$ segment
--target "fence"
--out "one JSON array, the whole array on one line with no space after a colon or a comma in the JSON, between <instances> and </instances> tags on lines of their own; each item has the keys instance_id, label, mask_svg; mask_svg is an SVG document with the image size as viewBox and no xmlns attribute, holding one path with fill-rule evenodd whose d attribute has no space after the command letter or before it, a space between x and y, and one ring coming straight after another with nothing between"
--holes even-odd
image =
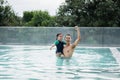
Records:
<instances>
[{"instance_id":1,"label":"fence","mask_svg":"<svg viewBox=\"0 0 120 80\"><path fill-rule=\"evenodd\" d=\"M73 27L1 27L0 30L0 44L3 45L48 45L52 44L55 40L56 38L56 34L59 33L63 33L63 35L68 34L66 33L70 33L72 38L72 42L74 42L74 40L75 40L77 36L76 32ZM81 36L81 40L79 44L79 46L103 46L101 47L107 46L111 46L120 47L120 28L118 27L80 27Z\"/></svg>"}]
</instances>

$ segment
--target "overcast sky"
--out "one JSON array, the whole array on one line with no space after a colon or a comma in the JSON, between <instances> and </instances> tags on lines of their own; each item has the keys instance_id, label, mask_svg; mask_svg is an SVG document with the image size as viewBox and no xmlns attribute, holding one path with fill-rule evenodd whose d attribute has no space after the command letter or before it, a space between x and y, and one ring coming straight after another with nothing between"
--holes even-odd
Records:
<instances>
[{"instance_id":1,"label":"overcast sky","mask_svg":"<svg viewBox=\"0 0 120 80\"><path fill-rule=\"evenodd\" d=\"M37 10L41 10L45 11L45 10L49 12L51 16L52 15L55 15L57 11L57 10L62 3L66 1L64 0L7 0L10 5L11 5L13 10L20 16L24 15L23 14L23 11L28 11Z\"/></svg>"}]
</instances>

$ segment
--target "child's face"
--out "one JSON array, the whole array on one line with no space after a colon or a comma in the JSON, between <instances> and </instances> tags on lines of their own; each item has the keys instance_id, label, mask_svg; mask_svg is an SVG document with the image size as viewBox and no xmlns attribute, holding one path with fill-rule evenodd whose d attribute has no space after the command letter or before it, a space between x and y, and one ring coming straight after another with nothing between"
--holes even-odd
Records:
<instances>
[{"instance_id":1,"label":"child's face","mask_svg":"<svg viewBox=\"0 0 120 80\"><path fill-rule=\"evenodd\" d=\"M63 37L63 35L61 33L58 37L58 40L62 41Z\"/></svg>"}]
</instances>

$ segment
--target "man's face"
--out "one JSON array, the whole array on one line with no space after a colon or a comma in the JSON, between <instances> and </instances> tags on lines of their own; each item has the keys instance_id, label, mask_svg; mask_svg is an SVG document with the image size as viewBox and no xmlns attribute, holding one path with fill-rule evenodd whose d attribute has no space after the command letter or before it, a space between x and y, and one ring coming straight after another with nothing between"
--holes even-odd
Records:
<instances>
[{"instance_id":1,"label":"man's face","mask_svg":"<svg viewBox=\"0 0 120 80\"><path fill-rule=\"evenodd\" d=\"M66 36L65 39L66 42L70 42L71 40L71 36Z\"/></svg>"}]
</instances>

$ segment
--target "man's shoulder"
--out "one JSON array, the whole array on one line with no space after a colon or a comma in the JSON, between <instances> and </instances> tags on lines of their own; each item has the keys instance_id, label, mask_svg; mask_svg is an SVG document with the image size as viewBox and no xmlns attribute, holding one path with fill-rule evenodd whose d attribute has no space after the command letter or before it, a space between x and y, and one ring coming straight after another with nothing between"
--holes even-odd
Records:
<instances>
[{"instance_id":1,"label":"man's shoulder","mask_svg":"<svg viewBox=\"0 0 120 80\"><path fill-rule=\"evenodd\" d=\"M73 49L77 46L75 44L71 44L71 48Z\"/></svg>"},{"instance_id":2,"label":"man's shoulder","mask_svg":"<svg viewBox=\"0 0 120 80\"><path fill-rule=\"evenodd\" d=\"M69 47L70 51L72 51L76 48L75 47L74 48L72 43Z\"/></svg>"},{"instance_id":3,"label":"man's shoulder","mask_svg":"<svg viewBox=\"0 0 120 80\"><path fill-rule=\"evenodd\" d=\"M74 49L73 46L75 45L71 44L69 46L70 49Z\"/></svg>"}]
</instances>

